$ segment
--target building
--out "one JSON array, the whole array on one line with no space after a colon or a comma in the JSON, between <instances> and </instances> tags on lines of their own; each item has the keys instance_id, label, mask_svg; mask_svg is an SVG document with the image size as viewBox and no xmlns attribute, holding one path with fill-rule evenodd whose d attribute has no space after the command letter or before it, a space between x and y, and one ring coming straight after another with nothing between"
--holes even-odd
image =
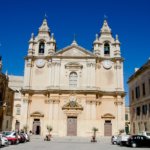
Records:
<instances>
[{"instance_id":1,"label":"building","mask_svg":"<svg viewBox=\"0 0 150 150\"><path fill-rule=\"evenodd\" d=\"M97 127L99 129L98 134L100 136L109 136L113 134L117 134L121 129L125 129L125 96L123 78L123 59L120 53L120 44L117 34L115 40L113 37L109 25L105 19L99 34L93 43L93 52L89 51L78 45L75 40L68 46L62 49L56 51L56 41L48 26L46 18L44 19L42 24L39 29L37 36L31 35L31 39L29 41L29 47L27 56L25 57L24 82L22 90L21 115L17 120L20 122L20 129L26 127L28 131L32 130L34 134L40 134L44 136L47 132L46 126L50 124L53 128L52 134L58 136L91 136L93 127Z\"/></svg>"},{"instance_id":2,"label":"building","mask_svg":"<svg viewBox=\"0 0 150 150\"><path fill-rule=\"evenodd\" d=\"M24 112L22 111L21 110L23 104L21 90L23 86L23 76L19 76L9 75L9 82L8 86L12 89L13 89L14 93L14 98L13 113L12 128L12 130L18 131L20 130L20 126L21 116L23 114L20 114Z\"/></svg>"},{"instance_id":3,"label":"building","mask_svg":"<svg viewBox=\"0 0 150 150\"><path fill-rule=\"evenodd\" d=\"M138 132L145 131L150 131L150 60L148 60L140 69L136 70L136 72L130 77L128 81L129 91L130 106L131 118L131 133L133 134L137 134Z\"/></svg>"},{"instance_id":4,"label":"building","mask_svg":"<svg viewBox=\"0 0 150 150\"><path fill-rule=\"evenodd\" d=\"M130 107L126 106L125 109L125 130L126 134L129 134L130 132Z\"/></svg>"},{"instance_id":5,"label":"building","mask_svg":"<svg viewBox=\"0 0 150 150\"><path fill-rule=\"evenodd\" d=\"M6 75L1 72L2 68L2 61L0 57L0 131L9 130L13 129L12 128L12 121L13 115L12 117L13 109L14 95L14 91L10 88L8 86L8 79L9 81L7 74Z\"/></svg>"}]
</instances>

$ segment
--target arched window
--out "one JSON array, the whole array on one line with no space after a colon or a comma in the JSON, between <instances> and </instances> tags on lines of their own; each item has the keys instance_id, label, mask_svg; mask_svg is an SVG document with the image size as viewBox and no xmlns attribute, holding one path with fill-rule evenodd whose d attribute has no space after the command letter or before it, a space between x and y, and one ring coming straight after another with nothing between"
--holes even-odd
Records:
<instances>
[{"instance_id":1,"label":"arched window","mask_svg":"<svg viewBox=\"0 0 150 150\"><path fill-rule=\"evenodd\" d=\"M20 115L21 113L21 105L20 104L16 104L16 115Z\"/></svg>"},{"instance_id":2,"label":"arched window","mask_svg":"<svg viewBox=\"0 0 150 150\"><path fill-rule=\"evenodd\" d=\"M40 42L39 47L39 54L44 54L45 45L44 42Z\"/></svg>"},{"instance_id":3,"label":"arched window","mask_svg":"<svg viewBox=\"0 0 150 150\"><path fill-rule=\"evenodd\" d=\"M104 55L109 55L110 53L110 47L108 43L105 43L104 46Z\"/></svg>"},{"instance_id":4,"label":"arched window","mask_svg":"<svg viewBox=\"0 0 150 150\"><path fill-rule=\"evenodd\" d=\"M77 87L77 79L78 77L76 72L71 72L69 76L69 87Z\"/></svg>"}]
</instances>

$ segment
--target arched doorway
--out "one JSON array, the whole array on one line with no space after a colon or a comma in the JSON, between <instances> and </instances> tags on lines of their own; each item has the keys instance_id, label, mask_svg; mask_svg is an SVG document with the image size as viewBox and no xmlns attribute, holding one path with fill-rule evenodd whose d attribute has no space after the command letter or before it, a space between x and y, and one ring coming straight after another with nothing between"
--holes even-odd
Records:
<instances>
[{"instance_id":1,"label":"arched doorway","mask_svg":"<svg viewBox=\"0 0 150 150\"><path fill-rule=\"evenodd\" d=\"M16 121L15 126L15 131L17 131L17 133L20 129L20 123L17 119Z\"/></svg>"},{"instance_id":2,"label":"arched doorway","mask_svg":"<svg viewBox=\"0 0 150 150\"><path fill-rule=\"evenodd\" d=\"M34 111L36 112L33 112L30 116L34 118L33 120L33 124L32 129L33 134L38 135L42 134L41 133L41 122L40 118L45 116L43 115L45 114L40 113L42 112Z\"/></svg>"},{"instance_id":3,"label":"arched doorway","mask_svg":"<svg viewBox=\"0 0 150 150\"><path fill-rule=\"evenodd\" d=\"M34 119L33 124L33 134L38 135L40 135L41 131L40 119Z\"/></svg>"}]
</instances>

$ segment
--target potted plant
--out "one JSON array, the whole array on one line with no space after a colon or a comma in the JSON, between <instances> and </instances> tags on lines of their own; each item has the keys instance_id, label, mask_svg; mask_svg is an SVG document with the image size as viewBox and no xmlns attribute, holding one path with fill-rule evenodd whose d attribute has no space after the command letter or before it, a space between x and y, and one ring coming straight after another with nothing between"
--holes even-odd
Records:
<instances>
[{"instance_id":1,"label":"potted plant","mask_svg":"<svg viewBox=\"0 0 150 150\"><path fill-rule=\"evenodd\" d=\"M92 128L93 134L91 142L97 142L96 137L96 133L98 130L98 128L94 127Z\"/></svg>"},{"instance_id":2,"label":"potted plant","mask_svg":"<svg viewBox=\"0 0 150 150\"><path fill-rule=\"evenodd\" d=\"M46 135L46 140L49 141L51 140L51 131L53 130L52 126L48 125L47 126L48 135Z\"/></svg>"}]
</instances>

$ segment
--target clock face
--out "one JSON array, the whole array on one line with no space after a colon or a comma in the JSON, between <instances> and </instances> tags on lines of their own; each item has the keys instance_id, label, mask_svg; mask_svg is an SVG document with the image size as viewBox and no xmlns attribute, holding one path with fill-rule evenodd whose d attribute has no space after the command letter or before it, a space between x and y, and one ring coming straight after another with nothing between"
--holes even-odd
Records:
<instances>
[{"instance_id":1,"label":"clock face","mask_svg":"<svg viewBox=\"0 0 150 150\"><path fill-rule=\"evenodd\" d=\"M106 69L110 69L112 66L112 62L109 60L104 60L103 63L103 67Z\"/></svg>"},{"instance_id":2,"label":"clock face","mask_svg":"<svg viewBox=\"0 0 150 150\"><path fill-rule=\"evenodd\" d=\"M44 67L45 63L45 60L41 59L37 59L39 60L36 60L36 66L40 68Z\"/></svg>"}]
</instances>

